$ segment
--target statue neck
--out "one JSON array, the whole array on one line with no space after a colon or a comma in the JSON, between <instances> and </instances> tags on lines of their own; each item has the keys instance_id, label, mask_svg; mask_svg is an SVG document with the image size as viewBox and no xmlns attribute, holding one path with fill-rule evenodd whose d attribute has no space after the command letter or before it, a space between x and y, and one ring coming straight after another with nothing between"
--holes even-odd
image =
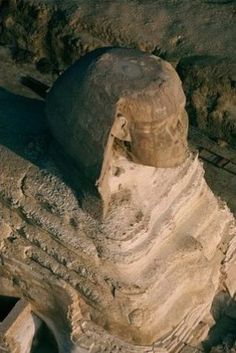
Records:
<instances>
[{"instance_id":1,"label":"statue neck","mask_svg":"<svg viewBox=\"0 0 236 353\"><path fill-rule=\"evenodd\" d=\"M175 184L182 169L186 169L186 166L192 163L194 157L190 157L181 165L174 168L156 168L135 163L127 159L125 156L113 154L108 167L104 175L103 180L98 189L102 198L104 206L104 221L108 217L111 212L114 218L114 206L117 213L119 208L125 207L134 209L137 208L144 215L148 215L152 210L161 200L170 187L172 183Z\"/></svg>"}]
</instances>

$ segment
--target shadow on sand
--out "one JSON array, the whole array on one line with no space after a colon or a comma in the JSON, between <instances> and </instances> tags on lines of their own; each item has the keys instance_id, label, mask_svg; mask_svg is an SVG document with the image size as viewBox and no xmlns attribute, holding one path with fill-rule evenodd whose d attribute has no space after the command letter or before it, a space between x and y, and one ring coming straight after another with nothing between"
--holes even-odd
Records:
<instances>
[{"instance_id":1,"label":"shadow on sand","mask_svg":"<svg viewBox=\"0 0 236 353\"><path fill-rule=\"evenodd\" d=\"M0 144L3 145L17 154L37 165L42 165L43 159L51 137L49 131L47 124L46 117L44 113L44 102L40 100L29 98L14 94L0 87Z\"/></svg>"}]
</instances>

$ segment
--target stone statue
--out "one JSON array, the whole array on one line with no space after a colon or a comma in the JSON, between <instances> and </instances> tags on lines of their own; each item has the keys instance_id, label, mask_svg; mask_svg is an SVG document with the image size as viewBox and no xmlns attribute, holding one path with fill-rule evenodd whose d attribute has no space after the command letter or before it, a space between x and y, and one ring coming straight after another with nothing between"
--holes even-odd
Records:
<instances>
[{"instance_id":1,"label":"stone statue","mask_svg":"<svg viewBox=\"0 0 236 353\"><path fill-rule=\"evenodd\" d=\"M0 192L1 214L0 237L1 260L0 271L0 294L24 298L31 304L33 312L47 323L55 335L60 353L73 352L150 352L187 353L186 345L199 347L213 323L210 312L214 298L220 293L228 293L232 299L236 291L235 266L235 220L226 205L214 196L204 180L204 171L196 153L189 151L187 144L187 132L188 126L184 95L180 79L170 64L154 56L130 49L107 48L96 50L81 59L59 77L46 97L46 109L49 125L53 135L75 168L84 174L86 182L96 185L98 192L91 195L86 192L80 201L73 188L65 183L60 172L49 155L44 169L24 159L1 145L0 174Z\"/></svg>"}]
</instances>

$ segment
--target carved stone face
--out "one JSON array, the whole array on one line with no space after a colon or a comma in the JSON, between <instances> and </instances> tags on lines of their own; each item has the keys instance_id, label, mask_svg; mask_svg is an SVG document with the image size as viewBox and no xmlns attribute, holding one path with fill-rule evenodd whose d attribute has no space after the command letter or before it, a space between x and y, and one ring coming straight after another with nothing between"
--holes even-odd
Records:
<instances>
[{"instance_id":1,"label":"carved stone face","mask_svg":"<svg viewBox=\"0 0 236 353\"><path fill-rule=\"evenodd\" d=\"M74 160L77 166L82 169L87 176L95 182L105 172L115 138L121 141L126 141L124 148L134 162L155 167L174 167L180 164L187 158L187 116L184 109L185 99L180 79L171 65L157 57L131 49L106 48L91 53L76 63L60 77L49 94L47 101L47 113L53 134L66 151Z\"/></svg>"},{"instance_id":2,"label":"carved stone face","mask_svg":"<svg viewBox=\"0 0 236 353\"><path fill-rule=\"evenodd\" d=\"M164 98L164 103L159 91L154 89L137 95L121 99L118 104L118 111L116 119L121 120L121 130L125 130L123 140L129 142L129 147L131 154L131 158L136 162L145 165L164 168L165 167L174 167L179 165L186 159L187 153L187 135L188 121L187 114L184 108L185 101L183 93L178 101L174 95L170 94L171 100L168 101L168 96ZM118 133L116 137L122 139L122 134Z\"/></svg>"}]
</instances>

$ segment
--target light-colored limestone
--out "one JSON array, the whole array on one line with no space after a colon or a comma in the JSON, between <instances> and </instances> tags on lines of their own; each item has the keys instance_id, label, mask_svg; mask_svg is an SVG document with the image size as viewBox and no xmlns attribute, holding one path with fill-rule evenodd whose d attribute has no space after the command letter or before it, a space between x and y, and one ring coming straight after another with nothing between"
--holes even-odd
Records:
<instances>
[{"instance_id":1,"label":"light-colored limestone","mask_svg":"<svg viewBox=\"0 0 236 353\"><path fill-rule=\"evenodd\" d=\"M0 324L0 349L9 353L30 353L33 339L34 336L41 324L41 320L34 315L31 310L31 306L24 300L22 299L16 303L16 304L4 320Z\"/></svg>"}]
</instances>

